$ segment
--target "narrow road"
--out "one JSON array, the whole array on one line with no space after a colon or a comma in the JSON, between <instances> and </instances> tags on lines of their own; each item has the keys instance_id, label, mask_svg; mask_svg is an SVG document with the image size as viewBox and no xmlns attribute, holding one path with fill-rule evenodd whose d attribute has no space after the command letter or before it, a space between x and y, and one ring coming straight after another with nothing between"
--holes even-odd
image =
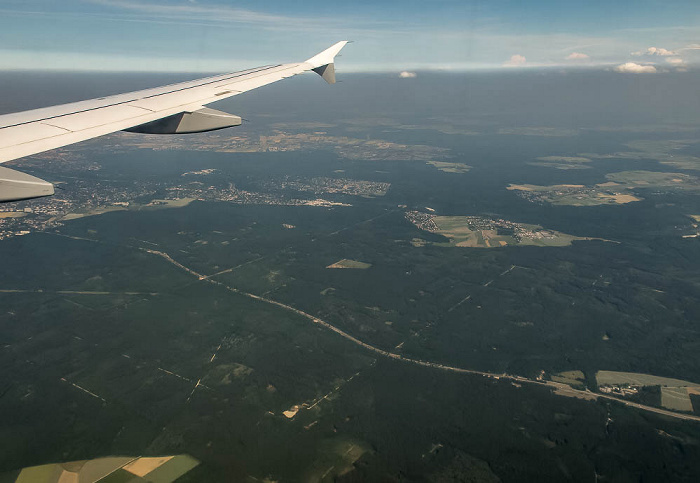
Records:
<instances>
[{"instance_id":1,"label":"narrow road","mask_svg":"<svg viewBox=\"0 0 700 483\"><path fill-rule=\"evenodd\" d=\"M121 292L99 291L85 291L63 290L28 289L0 289L0 293L51 293L65 295L138 295L144 295L153 296L160 295L156 292Z\"/></svg>"}]
</instances>

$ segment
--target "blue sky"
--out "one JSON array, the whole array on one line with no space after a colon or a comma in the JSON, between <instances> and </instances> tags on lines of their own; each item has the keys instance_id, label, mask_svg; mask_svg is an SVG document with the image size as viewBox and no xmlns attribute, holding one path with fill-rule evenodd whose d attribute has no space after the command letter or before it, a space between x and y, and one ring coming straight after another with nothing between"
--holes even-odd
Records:
<instances>
[{"instance_id":1,"label":"blue sky","mask_svg":"<svg viewBox=\"0 0 700 483\"><path fill-rule=\"evenodd\" d=\"M687 69L700 62L700 0L392 0L316 1L130 0L2 0L0 7L0 69L56 69L150 71L223 71L271 63L303 60L338 40L355 40L338 61L340 71L464 70L502 68L530 68L546 66L602 66L632 73L661 72Z\"/></svg>"}]
</instances>

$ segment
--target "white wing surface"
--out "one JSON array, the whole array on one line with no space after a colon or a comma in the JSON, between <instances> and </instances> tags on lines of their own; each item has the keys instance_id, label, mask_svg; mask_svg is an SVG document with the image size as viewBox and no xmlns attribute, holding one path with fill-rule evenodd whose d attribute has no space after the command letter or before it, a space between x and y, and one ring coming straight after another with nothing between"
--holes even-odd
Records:
<instances>
[{"instance_id":1,"label":"white wing surface","mask_svg":"<svg viewBox=\"0 0 700 483\"><path fill-rule=\"evenodd\" d=\"M315 71L329 83L335 83L334 58L347 42L343 40L311 58L299 63L272 65L145 90L0 116L0 163L39 153L122 130L145 133L168 134L208 131L241 124L239 117L205 108L207 104L239 94L308 71ZM9 201L53 194L53 188L49 183L2 167L0 174L0 201ZM17 173L16 180L11 173Z\"/></svg>"}]
</instances>

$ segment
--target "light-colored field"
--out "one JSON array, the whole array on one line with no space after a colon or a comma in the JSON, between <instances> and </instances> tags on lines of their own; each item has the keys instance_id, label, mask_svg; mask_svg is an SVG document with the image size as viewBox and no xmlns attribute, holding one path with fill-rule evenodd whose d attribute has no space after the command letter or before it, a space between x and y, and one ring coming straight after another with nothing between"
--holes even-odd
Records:
<instances>
[{"instance_id":1,"label":"light-colored field","mask_svg":"<svg viewBox=\"0 0 700 483\"><path fill-rule=\"evenodd\" d=\"M155 199L145 205L140 206L137 208L149 209L153 209L174 208L183 207L188 205L196 199L193 198L181 198L177 199L166 199L168 200Z\"/></svg>"},{"instance_id":2,"label":"light-colored field","mask_svg":"<svg viewBox=\"0 0 700 483\"><path fill-rule=\"evenodd\" d=\"M531 201L546 202L555 205L578 206L586 206L609 205L625 204L643 200L631 194L629 190L633 186L615 182L609 182L588 187L583 185L566 184L542 186L538 185L523 185L511 184L506 188L509 190L522 192L521 196Z\"/></svg>"},{"instance_id":3,"label":"light-colored field","mask_svg":"<svg viewBox=\"0 0 700 483\"><path fill-rule=\"evenodd\" d=\"M21 212L0 212L0 219L5 218L19 218L23 217L27 215L27 213Z\"/></svg>"},{"instance_id":4,"label":"light-colored field","mask_svg":"<svg viewBox=\"0 0 700 483\"><path fill-rule=\"evenodd\" d=\"M661 387L661 405L666 408L674 410L692 412L693 408L688 392L688 388L684 387Z\"/></svg>"},{"instance_id":5,"label":"light-colored field","mask_svg":"<svg viewBox=\"0 0 700 483\"><path fill-rule=\"evenodd\" d=\"M535 158L538 160L527 164L564 170L571 169L586 169L591 167L586 164L591 162L590 158L567 156L547 156Z\"/></svg>"},{"instance_id":6,"label":"light-colored field","mask_svg":"<svg viewBox=\"0 0 700 483\"><path fill-rule=\"evenodd\" d=\"M459 174L468 172L472 167L463 163L444 162L436 161L428 161L427 164L435 167L439 170L445 172L451 173L455 173Z\"/></svg>"},{"instance_id":7,"label":"light-colored field","mask_svg":"<svg viewBox=\"0 0 700 483\"><path fill-rule=\"evenodd\" d=\"M525 185L511 184L507 187L507 190L526 191L542 191L542 188L546 188L543 186L533 185L523 184Z\"/></svg>"},{"instance_id":8,"label":"light-colored field","mask_svg":"<svg viewBox=\"0 0 700 483\"><path fill-rule=\"evenodd\" d=\"M700 215L687 215L695 221L698 222L700 222Z\"/></svg>"},{"instance_id":9,"label":"light-colored field","mask_svg":"<svg viewBox=\"0 0 700 483\"><path fill-rule=\"evenodd\" d=\"M599 193L598 196L599 198L612 200L616 204L625 204L633 202L641 201L643 199L630 194L605 194Z\"/></svg>"},{"instance_id":10,"label":"light-colored field","mask_svg":"<svg viewBox=\"0 0 700 483\"><path fill-rule=\"evenodd\" d=\"M498 236L495 230L479 230L471 226L467 218L462 216L435 216L433 220L438 229L438 233L450 239L449 244L459 247L469 247L473 248L478 247L489 248L499 246L504 246L499 242L503 241L507 245L516 243L512 237L508 236Z\"/></svg>"},{"instance_id":11,"label":"light-colored field","mask_svg":"<svg viewBox=\"0 0 700 483\"><path fill-rule=\"evenodd\" d=\"M521 196L533 201L542 201L557 205L582 206L591 206L611 204L626 204L643 200L631 192L636 188L650 188L693 191L700 191L700 178L682 173L668 173L637 170L638 171L625 171L607 174L606 178L610 181L590 186L571 184L566 184L543 186L526 184L522 185L514 184L509 185L507 189L522 192Z\"/></svg>"},{"instance_id":12,"label":"light-colored field","mask_svg":"<svg viewBox=\"0 0 700 483\"><path fill-rule=\"evenodd\" d=\"M612 384L627 384L637 386L651 386L674 387L695 387L700 385L692 382L677 379L638 373L607 371L598 371L596 374L596 380L598 385Z\"/></svg>"},{"instance_id":13,"label":"light-colored field","mask_svg":"<svg viewBox=\"0 0 700 483\"><path fill-rule=\"evenodd\" d=\"M372 265L368 263L353 260L345 259L341 260L326 267L326 268L331 269L360 269L364 270L370 268Z\"/></svg>"},{"instance_id":14,"label":"light-colored field","mask_svg":"<svg viewBox=\"0 0 700 483\"><path fill-rule=\"evenodd\" d=\"M646 139L632 141L626 144L632 151L617 152L604 154L596 153L582 153L579 155L597 159L655 160L664 165L672 166L676 168L691 170L700 170L700 157L694 156L685 152L688 147L699 142L697 139L675 140L653 140Z\"/></svg>"},{"instance_id":15,"label":"light-colored field","mask_svg":"<svg viewBox=\"0 0 700 483\"><path fill-rule=\"evenodd\" d=\"M149 481L163 483L173 482L198 465L199 461L187 455L142 458L126 457L107 457L95 459L53 464L24 468L16 478L15 483L72 483L102 481L108 476L110 481L137 481Z\"/></svg>"},{"instance_id":16,"label":"light-colored field","mask_svg":"<svg viewBox=\"0 0 700 483\"><path fill-rule=\"evenodd\" d=\"M289 419L291 419L297 414L301 407L302 406L296 405L295 405L287 411L283 411L283 415Z\"/></svg>"},{"instance_id":17,"label":"light-colored field","mask_svg":"<svg viewBox=\"0 0 700 483\"><path fill-rule=\"evenodd\" d=\"M683 173L663 172L657 172L638 170L607 173L606 178L627 188L665 188L685 190L700 190L700 180L698 177L689 175Z\"/></svg>"},{"instance_id":18,"label":"light-colored field","mask_svg":"<svg viewBox=\"0 0 700 483\"><path fill-rule=\"evenodd\" d=\"M126 211L127 208L119 206L110 206L108 207L98 208L82 212L78 212L70 213L66 215L62 218L62 221L68 221L82 218L92 216L100 215L106 213L118 211Z\"/></svg>"},{"instance_id":19,"label":"light-colored field","mask_svg":"<svg viewBox=\"0 0 700 483\"><path fill-rule=\"evenodd\" d=\"M162 457L158 457L140 458L124 466L123 469L140 477L143 477L160 466L173 459L173 456L166 456Z\"/></svg>"}]
</instances>

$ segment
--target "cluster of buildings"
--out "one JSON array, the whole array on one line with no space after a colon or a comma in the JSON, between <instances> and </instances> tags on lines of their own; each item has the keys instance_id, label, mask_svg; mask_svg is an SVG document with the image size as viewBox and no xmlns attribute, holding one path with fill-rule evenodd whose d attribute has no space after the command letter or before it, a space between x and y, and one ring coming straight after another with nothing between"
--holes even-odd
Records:
<instances>
[{"instance_id":1,"label":"cluster of buildings","mask_svg":"<svg viewBox=\"0 0 700 483\"><path fill-rule=\"evenodd\" d=\"M315 194L344 194L358 196L366 196L370 197L383 196L386 194L391 185L390 183L358 180L343 178L316 177L309 180L297 179L285 179L275 185L279 188L284 189L290 189L305 192L311 192Z\"/></svg>"},{"instance_id":2,"label":"cluster of buildings","mask_svg":"<svg viewBox=\"0 0 700 483\"><path fill-rule=\"evenodd\" d=\"M639 387L635 386L625 385L605 385L598 388L601 393L609 394L623 397L636 395L639 391Z\"/></svg>"}]
</instances>

